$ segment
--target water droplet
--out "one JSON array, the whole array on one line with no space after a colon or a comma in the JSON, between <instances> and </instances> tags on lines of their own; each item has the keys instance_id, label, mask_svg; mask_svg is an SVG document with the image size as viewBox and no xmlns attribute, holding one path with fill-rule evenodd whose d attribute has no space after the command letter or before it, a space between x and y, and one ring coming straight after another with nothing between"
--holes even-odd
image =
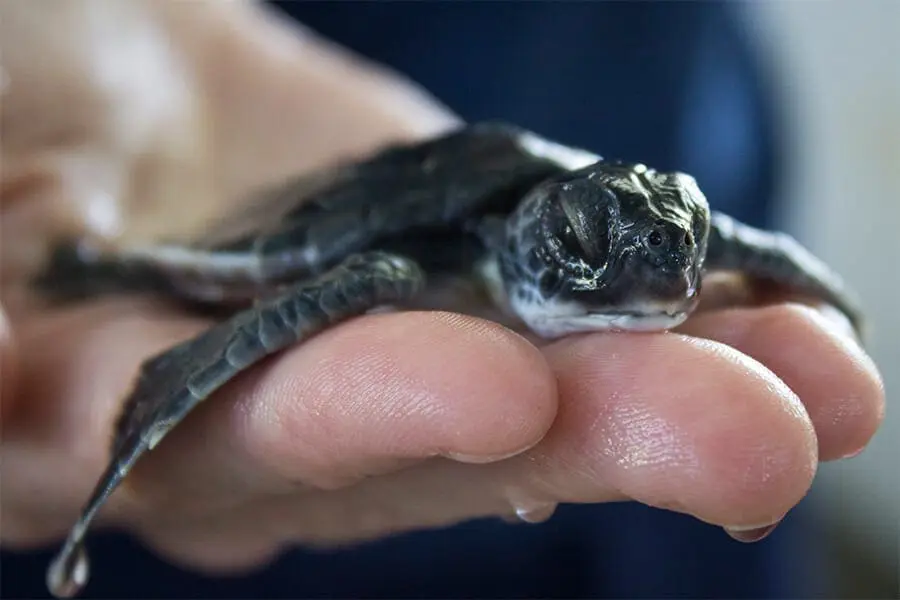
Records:
<instances>
[{"instance_id":1,"label":"water droplet","mask_svg":"<svg viewBox=\"0 0 900 600\"><path fill-rule=\"evenodd\" d=\"M50 592L58 598L68 598L76 595L82 590L88 581L90 569L87 554L84 547L80 545L72 551L65 547L51 564L47 572L46 584Z\"/></svg>"},{"instance_id":2,"label":"water droplet","mask_svg":"<svg viewBox=\"0 0 900 600\"><path fill-rule=\"evenodd\" d=\"M544 522L550 519L556 511L558 504L554 502L533 502L529 503L524 503L514 504L515 513L519 520L528 523L535 524Z\"/></svg>"}]
</instances>

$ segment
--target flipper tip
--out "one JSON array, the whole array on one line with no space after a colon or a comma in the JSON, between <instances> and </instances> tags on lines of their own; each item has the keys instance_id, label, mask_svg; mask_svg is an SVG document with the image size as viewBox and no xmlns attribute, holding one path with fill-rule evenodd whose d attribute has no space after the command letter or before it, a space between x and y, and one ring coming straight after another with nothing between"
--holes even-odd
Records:
<instances>
[{"instance_id":1,"label":"flipper tip","mask_svg":"<svg viewBox=\"0 0 900 600\"><path fill-rule=\"evenodd\" d=\"M65 548L54 558L47 571L46 582L48 590L57 598L70 598L76 595L84 588L88 581L90 572L88 556L83 545L78 545L75 549Z\"/></svg>"}]
</instances>

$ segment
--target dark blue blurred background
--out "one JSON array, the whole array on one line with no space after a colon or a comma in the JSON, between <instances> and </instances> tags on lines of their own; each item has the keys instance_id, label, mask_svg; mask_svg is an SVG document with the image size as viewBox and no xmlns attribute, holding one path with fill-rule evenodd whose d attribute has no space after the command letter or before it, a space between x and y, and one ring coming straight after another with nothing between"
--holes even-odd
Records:
<instances>
[{"instance_id":1,"label":"dark blue blurred background","mask_svg":"<svg viewBox=\"0 0 900 600\"><path fill-rule=\"evenodd\" d=\"M609 157L640 160L661 168L678 168L695 175L714 206L752 223L765 225L783 165L774 91L729 3L700 2L668 3L627 2L527 3L414 2L318 3L276 3L282 11L370 58L389 64L419 82L467 120L496 118L515 122L563 142L583 146ZM542 525L511 525L496 521L473 522L445 531L412 534L337 553L293 552L262 572L247 577L208 579L162 564L124 536L96 536L91 543L97 572L85 594L90 597L569 597L706 597L754 598L819 596L830 587L820 574L816 535L802 506L766 541L751 546L734 542L718 529L678 515L630 504L562 507L552 520ZM44 572L50 553L2 554L2 597L45 597Z\"/></svg>"}]
</instances>

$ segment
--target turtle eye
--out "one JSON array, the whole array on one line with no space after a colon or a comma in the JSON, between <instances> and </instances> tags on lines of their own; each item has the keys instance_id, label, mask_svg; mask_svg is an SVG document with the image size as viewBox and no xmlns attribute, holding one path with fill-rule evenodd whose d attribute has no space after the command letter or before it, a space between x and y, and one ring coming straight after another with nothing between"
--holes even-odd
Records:
<instances>
[{"instance_id":1,"label":"turtle eye","mask_svg":"<svg viewBox=\"0 0 900 600\"><path fill-rule=\"evenodd\" d=\"M565 252L570 257L582 257L585 253L582 243L571 224L566 224L557 235L561 245Z\"/></svg>"},{"instance_id":2,"label":"turtle eye","mask_svg":"<svg viewBox=\"0 0 900 600\"><path fill-rule=\"evenodd\" d=\"M564 214L559 214L553 224L548 233L546 249L553 262L565 271L578 276L583 276L593 269L602 268L609 253L609 236L608 231L604 226L587 228L582 221L572 222L568 220Z\"/></svg>"},{"instance_id":3,"label":"turtle eye","mask_svg":"<svg viewBox=\"0 0 900 600\"><path fill-rule=\"evenodd\" d=\"M580 277L599 275L605 270L611 251L610 247L615 208L594 183L587 180L567 183L559 187L556 193L548 196L541 219L543 248L542 253L546 260L564 271Z\"/></svg>"},{"instance_id":4,"label":"turtle eye","mask_svg":"<svg viewBox=\"0 0 900 600\"><path fill-rule=\"evenodd\" d=\"M649 233L647 237L647 241L650 246L658 247L663 244L664 239L664 235L659 229L654 229Z\"/></svg>"}]
</instances>

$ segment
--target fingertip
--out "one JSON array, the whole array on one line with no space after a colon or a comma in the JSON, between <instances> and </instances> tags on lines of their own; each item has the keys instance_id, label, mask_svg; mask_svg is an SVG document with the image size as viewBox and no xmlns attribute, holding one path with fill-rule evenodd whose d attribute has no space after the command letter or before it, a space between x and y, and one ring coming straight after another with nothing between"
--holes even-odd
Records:
<instances>
[{"instance_id":1,"label":"fingertip","mask_svg":"<svg viewBox=\"0 0 900 600\"><path fill-rule=\"evenodd\" d=\"M560 379L560 415L547 444L541 446L545 454L588 481L597 490L602 485L649 505L685 512L712 523L733 525L768 522L784 514L807 493L817 465L816 439L809 419L795 394L764 366L723 344L675 334L600 334L564 341L549 352ZM571 488L571 481L555 480L559 489Z\"/></svg>"},{"instance_id":2,"label":"fingertip","mask_svg":"<svg viewBox=\"0 0 900 600\"><path fill-rule=\"evenodd\" d=\"M884 384L877 367L848 330L845 321L801 303L783 303L759 308L735 308L701 315L686 324L684 330L691 334L718 341L738 349L768 367L798 395L804 404L816 431L820 460L831 460L857 454L867 445L883 420L885 405Z\"/></svg>"},{"instance_id":3,"label":"fingertip","mask_svg":"<svg viewBox=\"0 0 900 600\"><path fill-rule=\"evenodd\" d=\"M781 518L807 494L818 467L818 444L813 425L803 404L795 392L763 364L727 345L712 341L688 338L691 342L707 348L735 366L734 373L740 377L733 379L725 386L720 400L728 404L719 420L712 421L697 442L706 449L706 457L711 468L707 473L707 484L718 492L717 504L718 512L711 511L712 522L738 527L773 522Z\"/></svg>"},{"instance_id":4,"label":"fingertip","mask_svg":"<svg viewBox=\"0 0 900 600\"><path fill-rule=\"evenodd\" d=\"M432 347L434 362L424 367L434 369L444 382L447 394L446 413L442 415L435 414L431 424L450 443L440 454L465 462L485 463L503 459L520 453L539 442L553 423L557 407L557 392L555 375L541 352L523 337L494 322L455 313L417 313L423 327L410 323L407 327L420 332L422 345L430 345L428 340L455 341Z\"/></svg>"},{"instance_id":5,"label":"fingertip","mask_svg":"<svg viewBox=\"0 0 900 600\"><path fill-rule=\"evenodd\" d=\"M801 306L799 320L808 319L810 329L820 328L827 336L823 345L837 357L844 357L842 368L827 371L821 380L836 391L835 398L839 401L821 405L821 413L810 411L816 424L828 420L832 426L827 432L821 427L823 437L827 434L830 439L822 441L823 451L820 460L830 460L858 455L869 443L884 420L886 405L884 381L878 367L863 347L860 339L852 328L848 328L847 321L843 314L829 308L822 310Z\"/></svg>"}]
</instances>

